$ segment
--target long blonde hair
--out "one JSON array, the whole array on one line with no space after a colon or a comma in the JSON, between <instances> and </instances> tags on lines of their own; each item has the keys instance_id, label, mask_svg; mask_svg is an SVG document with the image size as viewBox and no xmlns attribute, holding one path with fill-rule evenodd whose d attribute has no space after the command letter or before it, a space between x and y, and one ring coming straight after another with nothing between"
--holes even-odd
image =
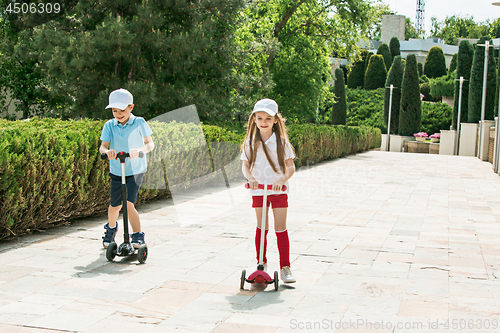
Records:
<instances>
[{"instance_id":1,"label":"long blonde hair","mask_svg":"<svg viewBox=\"0 0 500 333\"><path fill-rule=\"evenodd\" d=\"M249 148L250 156L246 156L250 165L250 170L252 170L255 164L258 147L261 145L268 161L275 173L280 173L271 158L268 149L265 145L255 121L255 112L249 118L247 128L247 133L242 148L246 155L245 145L248 144ZM285 162L285 145L289 145L293 152L293 148L289 142L288 137L284 123L286 122L279 113L274 116L277 122L273 124L272 131L276 135L277 151L278 162L281 170L285 173L287 169Z\"/></svg>"}]
</instances>

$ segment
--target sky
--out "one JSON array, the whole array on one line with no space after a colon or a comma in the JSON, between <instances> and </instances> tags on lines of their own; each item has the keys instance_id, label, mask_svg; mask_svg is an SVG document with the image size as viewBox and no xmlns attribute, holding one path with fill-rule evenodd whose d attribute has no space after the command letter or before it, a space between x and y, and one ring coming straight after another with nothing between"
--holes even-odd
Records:
<instances>
[{"instance_id":1,"label":"sky","mask_svg":"<svg viewBox=\"0 0 500 333\"><path fill-rule=\"evenodd\" d=\"M500 2L500 0L425 0L425 29L427 35L431 28L431 17L437 17L438 21L442 21L448 16L456 15L462 17L468 16L473 18L475 22L481 22L490 19L490 21L496 20L500 15L500 6L493 6L492 2ZM389 5L391 11L395 12L398 14L408 16L415 24L416 16L416 10L417 0L381 0L382 3Z\"/></svg>"}]
</instances>

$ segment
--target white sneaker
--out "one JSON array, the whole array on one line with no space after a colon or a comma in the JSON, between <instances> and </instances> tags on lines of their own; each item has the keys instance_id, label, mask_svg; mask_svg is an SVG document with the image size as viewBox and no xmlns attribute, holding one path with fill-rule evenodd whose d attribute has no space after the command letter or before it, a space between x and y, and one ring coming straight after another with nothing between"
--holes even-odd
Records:
<instances>
[{"instance_id":1,"label":"white sneaker","mask_svg":"<svg viewBox=\"0 0 500 333\"><path fill-rule=\"evenodd\" d=\"M281 268L280 272L281 280L285 283L295 283L296 281L292 274L289 266L285 266Z\"/></svg>"}]
</instances>

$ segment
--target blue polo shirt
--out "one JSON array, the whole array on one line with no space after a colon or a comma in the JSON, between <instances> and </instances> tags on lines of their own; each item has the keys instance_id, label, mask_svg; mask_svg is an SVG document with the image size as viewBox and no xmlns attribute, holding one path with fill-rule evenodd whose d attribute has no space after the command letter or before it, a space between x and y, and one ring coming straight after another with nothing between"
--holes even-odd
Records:
<instances>
[{"instance_id":1,"label":"blue polo shirt","mask_svg":"<svg viewBox=\"0 0 500 333\"><path fill-rule=\"evenodd\" d=\"M132 149L139 149L145 145L144 138L152 134L151 130L144 118L135 116L131 113L128 121L123 125L120 124L117 119L112 119L106 122L103 128L100 140L111 143L109 149L114 149L118 153L121 151L128 152ZM141 158L127 159L125 161L125 175L130 176L136 174L145 173L147 170L147 164L146 157ZM121 176L121 168L119 160L110 160L110 172L117 176Z\"/></svg>"}]
</instances>

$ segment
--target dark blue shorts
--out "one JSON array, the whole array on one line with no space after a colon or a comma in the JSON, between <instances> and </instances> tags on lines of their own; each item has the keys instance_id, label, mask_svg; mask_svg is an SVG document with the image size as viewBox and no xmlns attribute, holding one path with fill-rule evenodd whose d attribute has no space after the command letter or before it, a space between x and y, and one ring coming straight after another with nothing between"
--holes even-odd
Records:
<instances>
[{"instance_id":1,"label":"dark blue shorts","mask_svg":"<svg viewBox=\"0 0 500 333\"><path fill-rule=\"evenodd\" d=\"M136 203L138 192L143 181L144 173L130 176L126 176L127 196L127 201L131 202L134 204ZM110 206L115 207L122 205L121 188L121 176L117 176L110 173Z\"/></svg>"}]
</instances>

